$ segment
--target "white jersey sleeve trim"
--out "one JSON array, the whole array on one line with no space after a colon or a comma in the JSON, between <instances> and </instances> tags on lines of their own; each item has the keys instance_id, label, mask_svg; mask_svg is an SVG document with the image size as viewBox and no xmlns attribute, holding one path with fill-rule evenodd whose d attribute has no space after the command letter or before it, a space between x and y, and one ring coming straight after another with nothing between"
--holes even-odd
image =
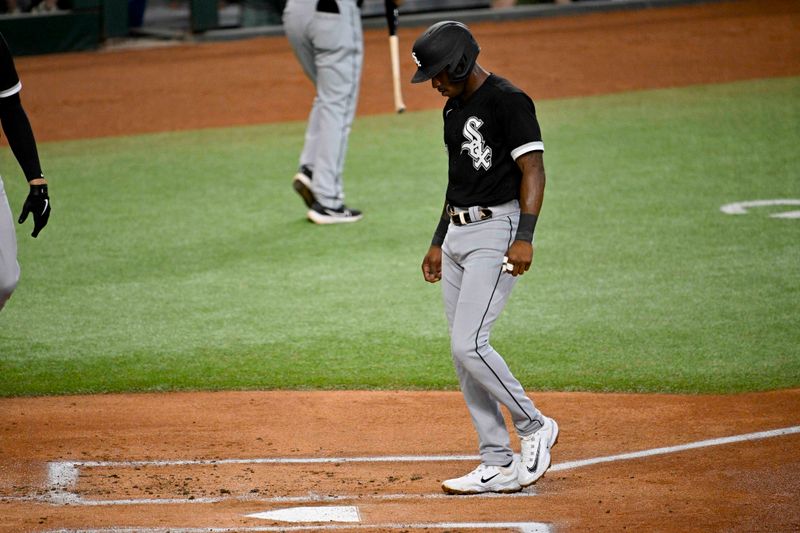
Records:
<instances>
[{"instance_id":1,"label":"white jersey sleeve trim","mask_svg":"<svg viewBox=\"0 0 800 533\"><path fill-rule=\"evenodd\" d=\"M3 98L11 96L20 92L22 87L21 81L14 86L13 87L6 90L0 92L0 98Z\"/></svg>"},{"instance_id":2,"label":"white jersey sleeve trim","mask_svg":"<svg viewBox=\"0 0 800 533\"><path fill-rule=\"evenodd\" d=\"M515 160L526 153L534 151L544 151L544 145L542 141L538 141L525 144L516 148L511 151L511 157Z\"/></svg>"}]
</instances>

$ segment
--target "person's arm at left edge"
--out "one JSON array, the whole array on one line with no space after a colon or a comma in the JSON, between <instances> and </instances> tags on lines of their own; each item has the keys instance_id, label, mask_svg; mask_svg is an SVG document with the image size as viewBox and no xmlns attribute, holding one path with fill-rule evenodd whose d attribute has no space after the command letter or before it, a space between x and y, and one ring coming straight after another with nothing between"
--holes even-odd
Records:
<instances>
[{"instance_id":1,"label":"person's arm at left edge","mask_svg":"<svg viewBox=\"0 0 800 533\"><path fill-rule=\"evenodd\" d=\"M521 275L529 269L533 260L533 235L540 211L542 206L546 179L543 160L543 152L539 150L525 153L515 160L522 172L522 176L520 188L520 221L517 233L514 240L507 253L508 261L514 267L509 273L515 276Z\"/></svg>"},{"instance_id":2,"label":"person's arm at left edge","mask_svg":"<svg viewBox=\"0 0 800 533\"><path fill-rule=\"evenodd\" d=\"M29 193L24 203L18 222L24 223L29 214L33 214L34 228L31 235L35 238L46 225L50 216L51 208L49 199L47 181L44 177L41 169L34 135L28 118L22 106L19 94L13 94L0 99L0 121L10 147L22 170L29 184Z\"/></svg>"}]
</instances>

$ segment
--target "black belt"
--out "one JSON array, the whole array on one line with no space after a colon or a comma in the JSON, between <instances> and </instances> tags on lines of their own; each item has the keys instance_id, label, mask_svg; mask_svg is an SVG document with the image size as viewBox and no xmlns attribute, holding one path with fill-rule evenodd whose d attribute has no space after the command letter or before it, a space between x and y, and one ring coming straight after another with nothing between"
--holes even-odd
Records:
<instances>
[{"instance_id":1,"label":"black belt","mask_svg":"<svg viewBox=\"0 0 800 533\"><path fill-rule=\"evenodd\" d=\"M457 226L461 226L472 223L488 219L492 217L492 212L490 209L481 207L477 210L479 217L477 220L473 220L470 214L469 210L457 210L448 204L447 208L447 212L453 224Z\"/></svg>"}]
</instances>

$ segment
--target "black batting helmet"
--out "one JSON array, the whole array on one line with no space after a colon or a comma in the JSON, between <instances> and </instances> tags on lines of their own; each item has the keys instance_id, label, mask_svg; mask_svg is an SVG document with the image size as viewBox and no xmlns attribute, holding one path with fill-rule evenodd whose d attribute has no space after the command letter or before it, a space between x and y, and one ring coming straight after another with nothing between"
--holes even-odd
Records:
<instances>
[{"instance_id":1,"label":"black batting helmet","mask_svg":"<svg viewBox=\"0 0 800 533\"><path fill-rule=\"evenodd\" d=\"M459 82L466 79L474 67L480 48L467 26L459 22L453 21L443 21L430 26L415 42L412 49L412 56L418 68L411 81L416 84L430 79L446 69L451 82Z\"/></svg>"}]
</instances>

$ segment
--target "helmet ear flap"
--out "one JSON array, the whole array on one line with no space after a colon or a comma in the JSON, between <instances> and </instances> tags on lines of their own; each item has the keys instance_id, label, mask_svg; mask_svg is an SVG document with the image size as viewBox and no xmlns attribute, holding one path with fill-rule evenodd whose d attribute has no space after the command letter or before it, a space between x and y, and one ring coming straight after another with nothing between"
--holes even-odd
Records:
<instances>
[{"instance_id":1,"label":"helmet ear flap","mask_svg":"<svg viewBox=\"0 0 800 533\"><path fill-rule=\"evenodd\" d=\"M450 80L456 82L460 82L468 76L469 72L468 73L469 63L468 58L462 54L461 57L455 67L450 69L448 73Z\"/></svg>"},{"instance_id":2,"label":"helmet ear flap","mask_svg":"<svg viewBox=\"0 0 800 533\"><path fill-rule=\"evenodd\" d=\"M459 59L453 68L448 68L448 75L451 82L462 82L468 77L476 62L477 51L474 56L470 56L469 52L467 51L461 54Z\"/></svg>"}]
</instances>

